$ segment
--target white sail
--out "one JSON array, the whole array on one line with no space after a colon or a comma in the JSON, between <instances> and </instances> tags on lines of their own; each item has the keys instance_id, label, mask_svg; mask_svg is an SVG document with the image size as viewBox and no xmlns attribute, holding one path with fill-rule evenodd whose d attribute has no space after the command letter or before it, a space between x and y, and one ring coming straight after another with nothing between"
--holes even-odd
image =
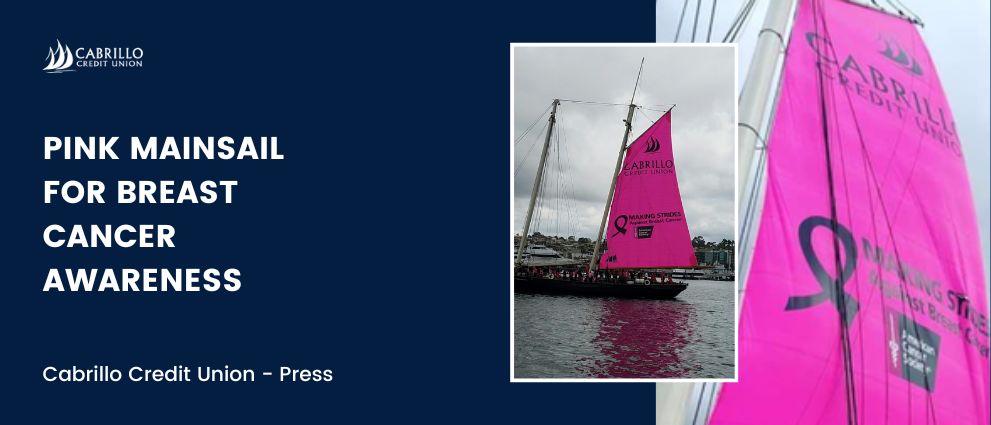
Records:
<instances>
[{"instance_id":1,"label":"white sail","mask_svg":"<svg viewBox=\"0 0 991 425\"><path fill-rule=\"evenodd\" d=\"M63 65L60 69L64 69L68 68L73 64L74 60L71 50L66 44L64 50L65 51L65 55L66 59Z\"/></svg>"},{"instance_id":2,"label":"white sail","mask_svg":"<svg viewBox=\"0 0 991 425\"><path fill-rule=\"evenodd\" d=\"M65 61L65 52L60 42L57 39L57 53L58 59L53 69L62 69L64 65Z\"/></svg>"},{"instance_id":3,"label":"white sail","mask_svg":"<svg viewBox=\"0 0 991 425\"><path fill-rule=\"evenodd\" d=\"M55 68L56 57L55 53L52 48L49 48L49 56L48 54L49 61L48 65L43 69L45 70L51 70Z\"/></svg>"}]
</instances>

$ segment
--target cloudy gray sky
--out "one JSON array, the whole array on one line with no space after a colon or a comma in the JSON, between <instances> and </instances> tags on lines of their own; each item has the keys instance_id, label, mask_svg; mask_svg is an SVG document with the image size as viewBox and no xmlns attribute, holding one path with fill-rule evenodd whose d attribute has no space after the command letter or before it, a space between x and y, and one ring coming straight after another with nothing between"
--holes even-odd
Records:
<instances>
[{"instance_id":1,"label":"cloudy gray sky","mask_svg":"<svg viewBox=\"0 0 991 425\"><path fill-rule=\"evenodd\" d=\"M691 234L711 240L734 239L734 134L735 130L734 49L730 47L670 47L642 45L626 47L516 47L514 59L514 138L519 137L555 98L623 104L629 103L641 58L645 58L644 71L635 103L648 107L635 113L630 143L672 104L677 104L672 115L673 146L679 182ZM548 161L539 226L540 233L596 237L624 129L627 107L565 103L559 107L558 135ZM546 121L545 115L528 136L514 144L514 233L521 233L543 139L538 134Z\"/></svg>"},{"instance_id":2,"label":"cloudy gray sky","mask_svg":"<svg viewBox=\"0 0 991 425\"><path fill-rule=\"evenodd\" d=\"M991 2L967 0L900 0L905 5L922 18L925 25L920 31L935 62L959 131L969 174L980 228L986 283L991 275L991 202L991 125L988 120L991 110L991 98L987 95L991 89L991 41L991 28L987 21L991 8ZM742 32L743 36L739 40L740 57L739 64L741 87L746 76L760 26L769 0L757 0L753 15ZM657 42L674 42L679 18L684 4L684 0L658 0L656 9ZM744 0L716 1L716 14L713 20L713 40L722 39ZM703 0L696 41L704 41L713 0ZM689 41L696 2L690 0L679 41Z\"/></svg>"}]
</instances>

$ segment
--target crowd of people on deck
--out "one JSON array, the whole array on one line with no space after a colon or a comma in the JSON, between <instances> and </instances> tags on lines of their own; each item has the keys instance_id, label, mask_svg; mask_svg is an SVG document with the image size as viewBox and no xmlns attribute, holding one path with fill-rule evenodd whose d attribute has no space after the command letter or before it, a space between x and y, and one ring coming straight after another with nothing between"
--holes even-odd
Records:
<instances>
[{"instance_id":1,"label":"crowd of people on deck","mask_svg":"<svg viewBox=\"0 0 991 425\"><path fill-rule=\"evenodd\" d=\"M665 284L675 283L669 273L649 271L605 270L593 270L557 267L524 267L517 272L521 277L576 281L593 283L622 283Z\"/></svg>"}]
</instances>

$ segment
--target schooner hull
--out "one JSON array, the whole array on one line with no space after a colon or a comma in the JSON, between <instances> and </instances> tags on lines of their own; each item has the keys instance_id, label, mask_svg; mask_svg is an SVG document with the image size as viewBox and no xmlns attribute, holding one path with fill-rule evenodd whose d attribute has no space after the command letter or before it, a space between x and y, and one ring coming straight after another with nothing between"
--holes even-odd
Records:
<instances>
[{"instance_id":1,"label":"schooner hull","mask_svg":"<svg viewBox=\"0 0 991 425\"><path fill-rule=\"evenodd\" d=\"M651 284L597 283L555 279L524 278L516 277L515 282L514 293L523 293L556 294L603 297L634 298L649 299L673 299L687 288L688 284L678 283Z\"/></svg>"}]
</instances>

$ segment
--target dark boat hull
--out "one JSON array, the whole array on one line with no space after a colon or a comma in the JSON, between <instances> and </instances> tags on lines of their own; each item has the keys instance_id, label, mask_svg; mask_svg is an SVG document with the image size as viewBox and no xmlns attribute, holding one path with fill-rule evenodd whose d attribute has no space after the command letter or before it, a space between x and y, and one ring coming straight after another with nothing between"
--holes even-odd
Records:
<instances>
[{"instance_id":1,"label":"dark boat hull","mask_svg":"<svg viewBox=\"0 0 991 425\"><path fill-rule=\"evenodd\" d=\"M632 284L620 283L597 283L565 280L516 277L514 283L514 293L566 294L573 295L630 298L665 299L673 299L689 286L683 283Z\"/></svg>"}]
</instances>

